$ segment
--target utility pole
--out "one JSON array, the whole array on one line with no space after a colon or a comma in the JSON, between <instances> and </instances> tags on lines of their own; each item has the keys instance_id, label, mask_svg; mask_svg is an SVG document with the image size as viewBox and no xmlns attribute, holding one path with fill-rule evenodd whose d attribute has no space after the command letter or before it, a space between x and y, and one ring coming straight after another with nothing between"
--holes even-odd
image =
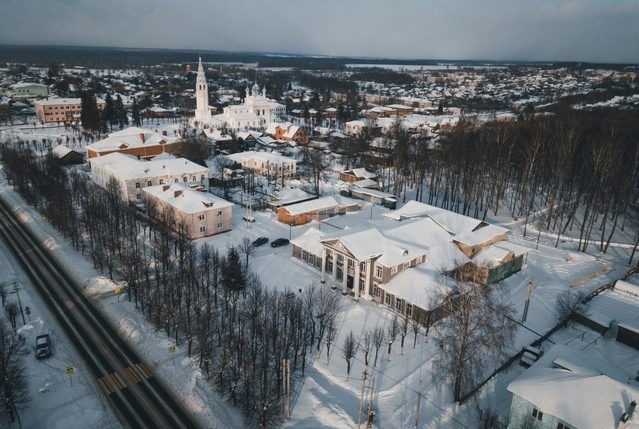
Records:
<instances>
[{"instance_id":1,"label":"utility pole","mask_svg":"<svg viewBox=\"0 0 639 429\"><path fill-rule=\"evenodd\" d=\"M522 318L522 323L526 321L528 311L529 307L530 297L531 297L532 289L534 278L531 278L528 287L527 296L526 298L524 310Z\"/></svg>"},{"instance_id":2,"label":"utility pole","mask_svg":"<svg viewBox=\"0 0 639 429\"><path fill-rule=\"evenodd\" d=\"M23 325L27 325L26 324L24 313L19 294L19 286L17 282L18 281L14 281L13 286L16 294L20 309L23 323Z\"/></svg>"},{"instance_id":3,"label":"utility pole","mask_svg":"<svg viewBox=\"0 0 639 429\"><path fill-rule=\"evenodd\" d=\"M373 412L372 409L372 405L373 395L374 389L375 379L374 376L372 379L372 383L370 389L370 395L367 413L367 423L366 427L367 429L371 427L372 425L372 418L371 413Z\"/></svg>"},{"instance_id":4,"label":"utility pole","mask_svg":"<svg viewBox=\"0 0 639 429\"><path fill-rule=\"evenodd\" d=\"M419 419L419 413L421 398L422 389L423 385L423 382L420 378L419 385L418 395L417 408L415 422L415 429L418 429Z\"/></svg>"},{"instance_id":5,"label":"utility pole","mask_svg":"<svg viewBox=\"0 0 639 429\"><path fill-rule=\"evenodd\" d=\"M360 429L361 425L361 417L363 406L363 402L365 387L365 385L367 377L367 367L364 368L362 379L362 385L360 399L360 403L359 407L358 416L357 428Z\"/></svg>"},{"instance_id":6,"label":"utility pole","mask_svg":"<svg viewBox=\"0 0 639 429\"><path fill-rule=\"evenodd\" d=\"M286 379L287 385L286 389L287 393L287 407L288 411L287 418L290 419L291 417L291 412L290 399L291 401L290 394L290 359L286 359L287 367L287 377Z\"/></svg>"}]
</instances>

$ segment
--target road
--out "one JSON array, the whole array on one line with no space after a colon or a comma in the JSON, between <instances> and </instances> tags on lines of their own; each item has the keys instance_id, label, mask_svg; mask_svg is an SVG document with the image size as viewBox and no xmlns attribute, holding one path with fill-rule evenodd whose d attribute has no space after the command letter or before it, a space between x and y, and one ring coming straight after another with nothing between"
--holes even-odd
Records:
<instances>
[{"instance_id":1,"label":"road","mask_svg":"<svg viewBox=\"0 0 639 429\"><path fill-rule=\"evenodd\" d=\"M19 221L4 200L0 199L0 236L61 328L75 348L110 404L114 412L125 428L197 428L201 425L196 422L137 354L117 332L110 323L84 294L75 281L42 246L27 227Z\"/></svg>"}]
</instances>

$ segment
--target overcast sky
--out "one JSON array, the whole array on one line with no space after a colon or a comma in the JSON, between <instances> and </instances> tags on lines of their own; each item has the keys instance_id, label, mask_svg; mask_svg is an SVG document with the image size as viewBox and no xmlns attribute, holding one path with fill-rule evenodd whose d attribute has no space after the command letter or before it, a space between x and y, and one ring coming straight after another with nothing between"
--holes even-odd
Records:
<instances>
[{"instance_id":1,"label":"overcast sky","mask_svg":"<svg viewBox=\"0 0 639 429\"><path fill-rule=\"evenodd\" d=\"M0 0L0 44L42 44L202 50L243 51L317 55L428 59L461 59L612 62L639 63L639 0L310 0Z\"/></svg>"}]
</instances>

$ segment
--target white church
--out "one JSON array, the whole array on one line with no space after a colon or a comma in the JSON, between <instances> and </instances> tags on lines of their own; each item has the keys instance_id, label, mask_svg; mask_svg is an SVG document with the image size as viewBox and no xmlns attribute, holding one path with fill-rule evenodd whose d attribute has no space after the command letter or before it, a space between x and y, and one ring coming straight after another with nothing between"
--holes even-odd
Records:
<instances>
[{"instance_id":1,"label":"white church","mask_svg":"<svg viewBox=\"0 0 639 429\"><path fill-rule=\"evenodd\" d=\"M196 108L194 121L198 122L201 127L207 125L219 129L225 127L233 131L264 130L270 123L281 122L286 118L286 106L266 97L266 88L261 90L256 82L251 89L247 86L244 104L225 107L224 113L212 116L208 101L208 88L200 55L196 83Z\"/></svg>"}]
</instances>

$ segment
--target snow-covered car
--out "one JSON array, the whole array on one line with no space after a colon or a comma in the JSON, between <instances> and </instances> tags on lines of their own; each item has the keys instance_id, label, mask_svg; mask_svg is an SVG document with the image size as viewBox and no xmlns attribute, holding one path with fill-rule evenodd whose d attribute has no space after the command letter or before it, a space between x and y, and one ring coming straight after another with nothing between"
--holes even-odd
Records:
<instances>
[{"instance_id":1,"label":"snow-covered car","mask_svg":"<svg viewBox=\"0 0 639 429\"><path fill-rule=\"evenodd\" d=\"M529 346L523 350L520 360L519 364L525 368L529 368L533 364L543 355L543 351L537 348Z\"/></svg>"},{"instance_id":2,"label":"snow-covered car","mask_svg":"<svg viewBox=\"0 0 639 429\"><path fill-rule=\"evenodd\" d=\"M37 359L40 359L51 356L51 342L49 334L44 334L36 337L36 344L35 355Z\"/></svg>"}]
</instances>

